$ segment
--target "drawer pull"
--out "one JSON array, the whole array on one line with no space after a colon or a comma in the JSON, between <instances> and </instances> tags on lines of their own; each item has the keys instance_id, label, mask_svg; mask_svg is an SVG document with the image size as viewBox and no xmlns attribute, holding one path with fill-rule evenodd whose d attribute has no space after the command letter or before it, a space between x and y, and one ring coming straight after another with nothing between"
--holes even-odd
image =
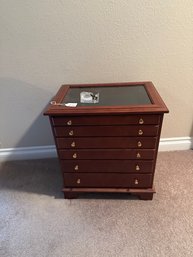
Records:
<instances>
[{"instance_id":1,"label":"drawer pull","mask_svg":"<svg viewBox=\"0 0 193 257\"><path fill-rule=\"evenodd\" d=\"M72 142L71 145L71 147L75 147L75 142Z\"/></svg>"},{"instance_id":2,"label":"drawer pull","mask_svg":"<svg viewBox=\"0 0 193 257\"><path fill-rule=\"evenodd\" d=\"M144 124L144 121L141 117L139 120L139 124Z\"/></svg>"},{"instance_id":3,"label":"drawer pull","mask_svg":"<svg viewBox=\"0 0 193 257\"><path fill-rule=\"evenodd\" d=\"M72 121L70 119L67 123L67 125L72 125Z\"/></svg>"},{"instance_id":4,"label":"drawer pull","mask_svg":"<svg viewBox=\"0 0 193 257\"><path fill-rule=\"evenodd\" d=\"M143 131L141 129L138 131L138 135L143 135Z\"/></svg>"},{"instance_id":5,"label":"drawer pull","mask_svg":"<svg viewBox=\"0 0 193 257\"><path fill-rule=\"evenodd\" d=\"M77 164L74 168L75 171L76 169L76 172L79 168L79 166Z\"/></svg>"},{"instance_id":6,"label":"drawer pull","mask_svg":"<svg viewBox=\"0 0 193 257\"><path fill-rule=\"evenodd\" d=\"M140 146L141 148L142 144L139 140L137 144L139 148Z\"/></svg>"},{"instance_id":7,"label":"drawer pull","mask_svg":"<svg viewBox=\"0 0 193 257\"><path fill-rule=\"evenodd\" d=\"M141 158L141 157L140 153L137 153L137 158Z\"/></svg>"},{"instance_id":8,"label":"drawer pull","mask_svg":"<svg viewBox=\"0 0 193 257\"><path fill-rule=\"evenodd\" d=\"M70 136L73 136L74 133L72 129L69 133Z\"/></svg>"},{"instance_id":9,"label":"drawer pull","mask_svg":"<svg viewBox=\"0 0 193 257\"><path fill-rule=\"evenodd\" d=\"M140 169L139 165L136 165L135 169L136 167L136 171L139 171Z\"/></svg>"},{"instance_id":10,"label":"drawer pull","mask_svg":"<svg viewBox=\"0 0 193 257\"><path fill-rule=\"evenodd\" d=\"M134 182L136 186L137 184L138 186L139 182L136 178Z\"/></svg>"},{"instance_id":11,"label":"drawer pull","mask_svg":"<svg viewBox=\"0 0 193 257\"><path fill-rule=\"evenodd\" d=\"M77 184L80 184L80 179L77 179Z\"/></svg>"},{"instance_id":12,"label":"drawer pull","mask_svg":"<svg viewBox=\"0 0 193 257\"><path fill-rule=\"evenodd\" d=\"M73 155L74 160L75 159L77 158L77 154L75 152Z\"/></svg>"}]
</instances>

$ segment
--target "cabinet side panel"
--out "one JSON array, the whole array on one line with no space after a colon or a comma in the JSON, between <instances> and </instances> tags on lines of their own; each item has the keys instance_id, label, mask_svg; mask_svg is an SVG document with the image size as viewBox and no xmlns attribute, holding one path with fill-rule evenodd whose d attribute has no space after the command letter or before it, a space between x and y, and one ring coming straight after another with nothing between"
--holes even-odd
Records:
<instances>
[{"instance_id":1,"label":"cabinet side panel","mask_svg":"<svg viewBox=\"0 0 193 257\"><path fill-rule=\"evenodd\" d=\"M152 182L152 186L153 188L153 183L154 179L155 171L157 159L158 150L159 146L161 131L162 128L163 118L164 115L162 115L164 114L160 115L159 124L158 135L156 139L155 155L153 166Z\"/></svg>"}]
</instances>

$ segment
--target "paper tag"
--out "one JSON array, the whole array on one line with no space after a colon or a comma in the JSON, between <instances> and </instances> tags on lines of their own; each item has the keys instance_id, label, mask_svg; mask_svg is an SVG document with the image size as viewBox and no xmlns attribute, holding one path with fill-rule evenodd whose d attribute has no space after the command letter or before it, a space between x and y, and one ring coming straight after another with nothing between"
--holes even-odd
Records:
<instances>
[{"instance_id":1,"label":"paper tag","mask_svg":"<svg viewBox=\"0 0 193 257\"><path fill-rule=\"evenodd\" d=\"M76 107L77 105L77 103L66 103L65 106L68 107Z\"/></svg>"}]
</instances>

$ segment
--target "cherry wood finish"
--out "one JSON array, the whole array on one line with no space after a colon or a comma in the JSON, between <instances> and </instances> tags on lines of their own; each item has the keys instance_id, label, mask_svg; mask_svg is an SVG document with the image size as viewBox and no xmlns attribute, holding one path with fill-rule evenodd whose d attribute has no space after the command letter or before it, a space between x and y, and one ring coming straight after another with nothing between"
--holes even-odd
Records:
<instances>
[{"instance_id":1,"label":"cherry wood finish","mask_svg":"<svg viewBox=\"0 0 193 257\"><path fill-rule=\"evenodd\" d=\"M146 136L156 136L158 133L158 126L154 126L148 125L140 126L131 125L129 126L77 126L65 127L67 126L59 127L54 127L54 132L56 137L69 137L67 136L74 137L95 137L102 136L100 137L106 136L104 137L119 136L136 136L134 137L139 136L139 137Z\"/></svg>"},{"instance_id":2,"label":"cherry wood finish","mask_svg":"<svg viewBox=\"0 0 193 257\"><path fill-rule=\"evenodd\" d=\"M64 186L69 187L104 187L109 188L107 187L123 188L127 187L134 188L147 188L151 187L151 174L130 174L120 173L122 174L116 173L78 173L80 174L74 173L69 173L65 172L64 175Z\"/></svg>"},{"instance_id":3,"label":"cherry wood finish","mask_svg":"<svg viewBox=\"0 0 193 257\"><path fill-rule=\"evenodd\" d=\"M129 160L80 160L76 161L72 160L62 160L61 163L62 169L64 172L68 169L68 172L78 172L76 173L85 172L96 172L101 173L99 172L122 173L152 173L153 171L153 161L144 161L135 160L137 161Z\"/></svg>"},{"instance_id":4,"label":"cherry wood finish","mask_svg":"<svg viewBox=\"0 0 193 257\"><path fill-rule=\"evenodd\" d=\"M154 188L143 189L125 188L98 188L94 187L96 188L65 188L62 190L64 193L64 198L69 199L73 199L78 197L79 195L79 193L86 193L90 192L95 193L102 193L100 192L107 193L125 193L134 195L138 196L141 200L152 200L153 198L153 194L156 193L154 189Z\"/></svg>"},{"instance_id":5,"label":"cherry wood finish","mask_svg":"<svg viewBox=\"0 0 193 257\"><path fill-rule=\"evenodd\" d=\"M132 159L141 160L151 160L155 158L155 153L156 153L155 149L104 149L73 149L75 150L67 149L59 149L58 151L59 157L62 161L62 159L66 160L70 159L77 160L87 160L85 159L94 160L96 159L101 160L105 159L109 160L113 159L114 160L124 159L128 160Z\"/></svg>"},{"instance_id":6,"label":"cherry wood finish","mask_svg":"<svg viewBox=\"0 0 193 257\"><path fill-rule=\"evenodd\" d=\"M154 150L156 143L156 138L154 137L145 137L141 138L137 137L130 137L132 138L126 137L108 137L92 138L87 137L83 138L72 138L74 139L68 138L57 138L56 140L58 148L73 148L75 149L80 148L78 149L84 148L88 149L97 148L101 149L106 148L104 149L115 148L137 148L139 149L144 148L148 149L149 148L153 148Z\"/></svg>"},{"instance_id":7,"label":"cherry wood finish","mask_svg":"<svg viewBox=\"0 0 193 257\"><path fill-rule=\"evenodd\" d=\"M152 105L138 105L118 106L102 107L104 106L99 107L97 106L93 108L87 107L71 108L63 106L57 105L49 105L44 114L51 116L55 116L74 115L90 115L94 114L98 115L107 114L107 115L114 114L137 114L142 113L140 114L151 113L165 113L169 112L165 104L154 86L149 80L145 82L137 82L115 83L92 84L61 85L61 87L56 95L52 100L57 103L61 103L70 88L75 87L73 88L80 87L88 87L89 91L89 87L105 87L109 86L109 87L113 86L120 87L124 86L143 85L146 89L148 95L152 102Z\"/></svg>"},{"instance_id":8,"label":"cherry wood finish","mask_svg":"<svg viewBox=\"0 0 193 257\"><path fill-rule=\"evenodd\" d=\"M148 115L143 114L139 115L113 115L89 116L91 115L85 116L71 116L61 117L53 116L52 121L54 126L69 126L69 127L73 126L82 125L86 126L93 125L99 126L100 125L104 126L105 125L117 125L140 124L141 120L142 121L144 122L140 125L159 124L160 120L160 115Z\"/></svg>"},{"instance_id":9,"label":"cherry wood finish","mask_svg":"<svg viewBox=\"0 0 193 257\"><path fill-rule=\"evenodd\" d=\"M130 193L136 195L143 200L152 200L155 190L153 186L157 154L163 118L163 114L169 112L166 106L151 82L133 82L131 83L97 84L79 85L63 85L53 99L56 105L49 105L44 114L49 116L55 141L64 181L64 198L72 199L78 197L79 193L86 192L115 192ZM65 96L71 88L83 88L98 87L121 87L138 86L139 84L144 86L150 100L150 104L142 105L108 106L80 106L72 108L61 105L57 105L62 103Z\"/></svg>"}]
</instances>

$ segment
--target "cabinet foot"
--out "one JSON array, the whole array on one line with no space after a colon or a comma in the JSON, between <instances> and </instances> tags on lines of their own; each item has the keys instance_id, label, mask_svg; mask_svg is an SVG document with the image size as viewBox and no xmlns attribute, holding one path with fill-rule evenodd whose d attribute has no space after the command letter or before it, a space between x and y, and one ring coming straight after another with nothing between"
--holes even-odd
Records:
<instances>
[{"instance_id":1,"label":"cabinet foot","mask_svg":"<svg viewBox=\"0 0 193 257\"><path fill-rule=\"evenodd\" d=\"M153 198L153 193L139 193L141 194L137 194L140 200L152 200Z\"/></svg>"},{"instance_id":2,"label":"cabinet foot","mask_svg":"<svg viewBox=\"0 0 193 257\"><path fill-rule=\"evenodd\" d=\"M80 195L76 192L64 192L64 199L74 199L78 198L78 195Z\"/></svg>"}]
</instances>

